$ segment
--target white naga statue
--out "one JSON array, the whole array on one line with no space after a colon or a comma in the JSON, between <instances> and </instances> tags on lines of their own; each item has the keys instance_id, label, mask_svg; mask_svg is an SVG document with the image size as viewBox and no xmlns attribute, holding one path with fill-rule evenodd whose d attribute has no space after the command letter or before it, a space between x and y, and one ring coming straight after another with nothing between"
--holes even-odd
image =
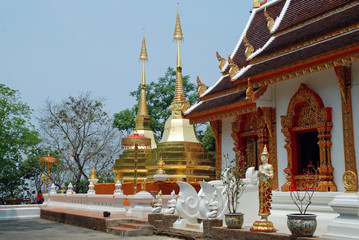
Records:
<instances>
[{"instance_id":1,"label":"white naga statue","mask_svg":"<svg viewBox=\"0 0 359 240\"><path fill-rule=\"evenodd\" d=\"M171 198L167 203L168 208L166 209L165 214L174 214L176 209L176 203L177 203L175 191L173 190L171 193Z\"/></svg>"}]
</instances>

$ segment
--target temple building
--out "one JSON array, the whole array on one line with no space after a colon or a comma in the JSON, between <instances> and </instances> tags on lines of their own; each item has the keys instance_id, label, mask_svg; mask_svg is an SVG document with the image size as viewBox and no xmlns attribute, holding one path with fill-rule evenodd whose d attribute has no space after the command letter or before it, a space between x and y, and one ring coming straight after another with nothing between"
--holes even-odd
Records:
<instances>
[{"instance_id":1,"label":"temple building","mask_svg":"<svg viewBox=\"0 0 359 240\"><path fill-rule=\"evenodd\" d=\"M227 164L223 155L228 153L233 158L238 151L244 154L246 163L257 168L260 163L259 154L266 144L270 155L270 163L274 166L275 175L272 188L288 192L290 185L302 191L308 165L313 165L317 171L310 174L320 175L318 190L323 192L336 191L344 191L345 182L353 180L357 192L357 169L356 152L359 148L359 22L359 1L341 0L326 1L312 0L308 1L294 0L273 0L253 10L248 22L232 54L226 60L217 52L221 76L215 84L207 89L200 97L200 102L190 107L184 115L192 124L210 122L216 139L216 171L219 172Z\"/></svg>"},{"instance_id":2,"label":"temple building","mask_svg":"<svg viewBox=\"0 0 359 240\"><path fill-rule=\"evenodd\" d=\"M147 137L151 139L151 147L147 149L139 149L138 156L138 180L141 181L146 180L148 171L146 167L148 159L151 157L153 151L151 151L157 147L157 138L150 126L151 122L151 119L148 113L146 99L145 67L145 62L148 58L145 40L145 36L143 35L142 45L139 60L142 61L142 71L141 88L139 106L137 115L134 120L136 125L134 131L129 135L139 134L139 135ZM121 155L119 159L116 160L113 169L115 173L115 181L120 179L124 181L133 181L134 169L134 162L135 154L134 149L125 149Z\"/></svg>"},{"instance_id":3,"label":"temple building","mask_svg":"<svg viewBox=\"0 0 359 240\"><path fill-rule=\"evenodd\" d=\"M148 179L151 181L156 173L157 167L157 162L161 157L165 164L164 168L170 179L176 181L182 178L186 178L188 181L211 180L215 178L215 174L214 161L204 148L197 138L197 136L193 125L191 125L188 119L183 118L182 114L187 110L190 105L188 101L186 100L183 87L181 58L180 51L180 41L184 39L180 22L179 12L177 6L177 13L175 29L173 39L177 44L176 82L174 99L170 106L171 115L166 121L162 139L154 151L152 159L149 163L149 174Z\"/></svg>"}]
</instances>

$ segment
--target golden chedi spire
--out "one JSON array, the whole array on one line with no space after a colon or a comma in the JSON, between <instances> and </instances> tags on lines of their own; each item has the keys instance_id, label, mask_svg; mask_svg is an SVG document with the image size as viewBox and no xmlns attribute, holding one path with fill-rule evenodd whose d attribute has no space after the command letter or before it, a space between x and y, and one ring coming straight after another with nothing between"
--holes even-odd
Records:
<instances>
[{"instance_id":1,"label":"golden chedi spire","mask_svg":"<svg viewBox=\"0 0 359 240\"><path fill-rule=\"evenodd\" d=\"M189 124L189 120L182 117L182 113L184 113L189 108L190 104L186 99L183 86L182 71L181 59L180 50L180 41L183 40L183 35L181 26L180 22L178 2L177 3L177 13L175 29L173 39L177 41L177 52L176 75L176 80L174 100L169 107L171 111L171 116L167 119L161 142L174 141L181 141L198 142L193 126ZM174 123L174 119L178 120Z\"/></svg>"},{"instance_id":2,"label":"golden chedi spire","mask_svg":"<svg viewBox=\"0 0 359 240\"><path fill-rule=\"evenodd\" d=\"M187 110L189 106L189 102L186 100L183 87L182 71L181 58L180 50L180 46L179 42L184 39L180 22L178 2L177 3L177 13L175 29L173 39L177 41L177 53L176 74L176 79L175 94L174 99L170 107L173 113L173 115L179 116L180 115Z\"/></svg>"},{"instance_id":3,"label":"golden chedi spire","mask_svg":"<svg viewBox=\"0 0 359 240\"><path fill-rule=\"evenodd\" d=\"M145 41L145 36L143 31L143 37L141 50L139 60L141 61L142 59L142 72L141 89L139 106L138 113L137 115L148 116L147 106L146 101L146 96L145 73L145 61L149 60L148 59L147 51ZM136 130L137 128L137 122L136 124Z\"/></svg>"},{"instance_id":4,"label":"golden chedi spire","mask_svg":"<svg viewBox=\"0 0 359 240\"><path fill-rule=\"evenodd\" d=\"M152 148L156 148L157 142L156 138L151 128L150 129L151 120L150 116L149 116L147 107L146 98L146 92L145 71L145 63L148 59L147 51L146 46L145 39L145 35L143 31L143 37L141 50L139 60L142 61L142 73L140 99L139 103L138 112L134 120L135 120L136 125L135 130L138 134L151 138L151 144Z\"/></svg>"}]
</instances>

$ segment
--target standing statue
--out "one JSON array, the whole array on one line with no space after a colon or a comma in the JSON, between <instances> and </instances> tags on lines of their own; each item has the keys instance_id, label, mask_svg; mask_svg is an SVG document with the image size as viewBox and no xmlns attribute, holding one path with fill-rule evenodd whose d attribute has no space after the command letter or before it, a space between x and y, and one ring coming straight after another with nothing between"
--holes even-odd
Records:
<instances>
[{"instance_id":1,"label":"standing statue","mask_svg":"<svg viewBox=\"0 0 359 240\"><path fill-rule=\"evenodd\" d=\"M270 213L272 197L272 191L270 179L274 177L273 169L272 165L268 163L269 154L265 145L263 151L261 154L261 159L262 163L259 167L259 184L258 188L259 196L259 210L258 215L262 218L259 220L254 222L253 226L251 227L250 231L265 232L275 232L276 230L274 227L272 222L268 221L268 216L272 213Z\"/></svg>"}]
</instances>

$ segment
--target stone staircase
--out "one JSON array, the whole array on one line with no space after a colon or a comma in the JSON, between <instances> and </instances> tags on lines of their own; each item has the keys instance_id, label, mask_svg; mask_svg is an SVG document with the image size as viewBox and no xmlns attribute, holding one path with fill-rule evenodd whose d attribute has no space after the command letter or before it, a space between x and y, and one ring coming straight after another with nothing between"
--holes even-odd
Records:
<instances>
[{"instance_id":1,"label":"stone staircase","mask_svg":"<svg viewBox=\"0 0 359 240\"><path fill-rule=\"evenodd\" d=\"M149 235L153 234L153 226L149 224L147 220L135 219L110 219L106 221L107 227L107 232L110 233L121 236L138 236Z\"/></svg>"}]
</instances>

